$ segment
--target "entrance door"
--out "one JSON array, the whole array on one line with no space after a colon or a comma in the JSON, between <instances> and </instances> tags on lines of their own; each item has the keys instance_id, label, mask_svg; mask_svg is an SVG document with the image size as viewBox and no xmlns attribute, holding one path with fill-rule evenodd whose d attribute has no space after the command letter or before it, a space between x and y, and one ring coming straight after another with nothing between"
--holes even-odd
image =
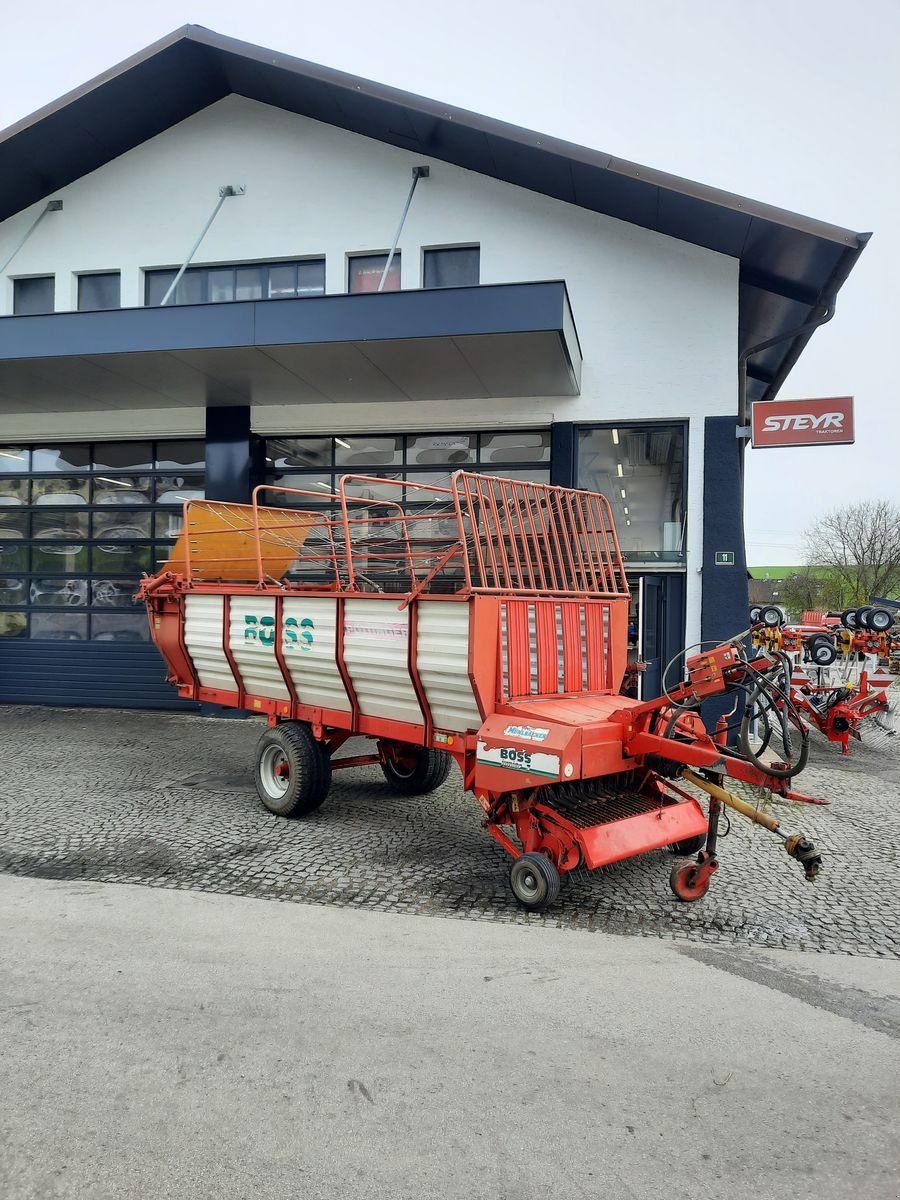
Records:
<instances>
[{"instance_id":1,"label":"entrance door","mask_svg":"<svg viewBox=\"0 0 900 1200\"><path fill-rule=\"evenodd\" d=\"M666 600L664 584L665 580L658 577L644 576L642 580L642 657L646 667L642 680L642 699L655 698L661 694L662 672L666 663L661 661L665 643L665 620Z\"/></svg>"},{"instance_id":2,"label":"entrance door","mask_svg":"<svg viewBox=\"0 0 900 1200\"><path fill-rule=\"evenodd\" d=\"M662 694L664 672L667 665L684 647L684 602L685 584L683 575L673 574L644 574L639 579L639 607L638 620L640 633L639 657L647 666L641 678L640 693L642 699L652 699ZM674 663L666 679L667 687L680 678L679 663Z\"/></svg>"}]
</instances>

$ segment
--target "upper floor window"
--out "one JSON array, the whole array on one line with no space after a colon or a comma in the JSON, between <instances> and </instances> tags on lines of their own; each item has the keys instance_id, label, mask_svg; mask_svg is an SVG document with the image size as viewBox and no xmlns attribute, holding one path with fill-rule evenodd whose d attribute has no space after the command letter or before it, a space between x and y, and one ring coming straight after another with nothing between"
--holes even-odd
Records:
<instances>
[{"instance_id":1,"label":"upper floor window","mask_svg":"<svg viewBox=\"0 0 900 1200\"><path fill-rule=\"evenodd\" d=\"M348 290L350 294L372 293L377 292L388 260L388 254L351 256L349 260L348 281ZM394 253L382 291L400 291L401 256L399 252Z\"/></svg>"},{"instance_id":2,"label":"upper floor window","mask_svg":"<svg viewBox=\"0 0 900 1200\"><path fill-rule=\"evenodd\" d=\"M120 272L107 272L106 273L86 274L78 276L78 311L96 311L120 308Z\"/></svg>"},{"instance_id":3,"label":"upper floor window","mask_svg":"<svg viewBox=\"0 0 900 1200\"><path fill-rule=\"evenodd\" d=\"M423 282L426 289L434 288L478 285L480 270L480 250L478 246L425 250L424 255L424 265Z\"/></svg>"},{"instance_id":4,"label":"upper floor window","mask_svg":"<svg viewBox=\"0 0 900 1200\"><path fill-rule=\"evenodd\" d=\"M50 276L16 279L13 282L14 295L13 308L14 315L29 315L53 313L55 306L55 276Z\"/></svg>"},{"instance_id":5,"label":"upper floor window","mask_svg":"<svg viewBox=\"0 0 900 1200\"><path fill-rule=\"evenodd\" d=\"M228 266L192 267L185 271L169 304L187 304L321 296L325 291L325 259ZM159 306L177 274L176 269L146 270L144 302L146 306Z\"/></svg>"}]
</instances>

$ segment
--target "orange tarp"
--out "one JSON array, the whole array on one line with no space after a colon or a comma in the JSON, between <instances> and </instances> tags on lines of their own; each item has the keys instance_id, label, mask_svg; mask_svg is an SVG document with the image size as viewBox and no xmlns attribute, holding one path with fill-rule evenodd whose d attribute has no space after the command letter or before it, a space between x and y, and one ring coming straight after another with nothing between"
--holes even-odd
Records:
<instances>
[{"instance_id":1,"label":"orange tarp","mask_svg":"<svg viewBox=\"0 0 900 1200\"><path fill-rule=\"evenodd\" d=\"M259 507L256 511L259 523L258 542L252 506L211 501L193 501L188 508L186 525L179 535L169 559L157 573L170 571L183 575L188 575L186 556L189 552L191 578L204 582L255 582L258 578L257 543L261 552L263 575L280 580L296 558L314 523L320 519L316 514L286 508Z\"/></svg>"}]
</instances>

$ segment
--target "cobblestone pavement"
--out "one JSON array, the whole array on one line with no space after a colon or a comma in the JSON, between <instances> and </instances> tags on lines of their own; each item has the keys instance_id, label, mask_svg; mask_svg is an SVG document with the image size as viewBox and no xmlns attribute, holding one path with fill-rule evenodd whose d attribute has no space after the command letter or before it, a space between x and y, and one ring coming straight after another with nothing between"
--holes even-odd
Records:
<instances>
[{"instance_id":1,"label":"cobblestone pavement","mask_svg":"<svg viewBox=\"0 0 900 1200\"><path fill-rule=\"evenodd\" d=\"M898 846L900 842L900 736L876 746L857 747L851 759L817 740L799 787L833 801L828 807L781 805L782 826L812 835L826 859L818 882L809 885L774 837L736 816L720 847L721 867L705 900L687 906L676 902L667 885L672 857L661 850L580 878L565 878L559 900L544 914L527 914L516 906L507 887L508 858L480 828L480 809L462 790L458 771L432 796L410 799L392 794L377 767L338 772L326 804L311 818L284 821L267 814L256 798L252 777L253 749L263 726L258 720L213 720L177 714L0 706L0 870L45 878L117 881L180 889L196 889L292 901L528 924L542 924L716 943L758 943L802 950L900 957Z\"/></svg>"}]
</instances>

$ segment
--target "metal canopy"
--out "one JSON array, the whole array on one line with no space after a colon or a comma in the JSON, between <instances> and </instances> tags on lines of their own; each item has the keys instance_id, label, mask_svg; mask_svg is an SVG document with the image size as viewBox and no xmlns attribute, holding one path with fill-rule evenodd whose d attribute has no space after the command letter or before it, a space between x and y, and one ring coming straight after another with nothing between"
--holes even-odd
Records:
<instances>
[{"instance_id":1,"label":"metal canopy","mask_svg":"<svg viewBox=\"0 0 900 1200\"><path fill-rule=\"evenodd\" d=\"M7 130L0 138L0 221L6 218L233 92L337 127L539 192L740 259L740 351L777 336L792 335L750 359L747 370L749 399L772 399L813 332L791 333L827 311L868 237L588 149L188 25L178 30Z\"/></svg>"},{"instance_id":2,"label":"metal canopy","mask_svg":"<svg viewBox=\"0 0 900 1200\"><path fill-rule=\"evenodd\" d=\"M24 396L31 411L54 412L77 408L188 407L253 403L257 405L354 401L450 400L470 398L578 395L582 357L563 282L479 287L75 313L0 319L0 412L21 412Z\"/></svg>"}]
</instances>

